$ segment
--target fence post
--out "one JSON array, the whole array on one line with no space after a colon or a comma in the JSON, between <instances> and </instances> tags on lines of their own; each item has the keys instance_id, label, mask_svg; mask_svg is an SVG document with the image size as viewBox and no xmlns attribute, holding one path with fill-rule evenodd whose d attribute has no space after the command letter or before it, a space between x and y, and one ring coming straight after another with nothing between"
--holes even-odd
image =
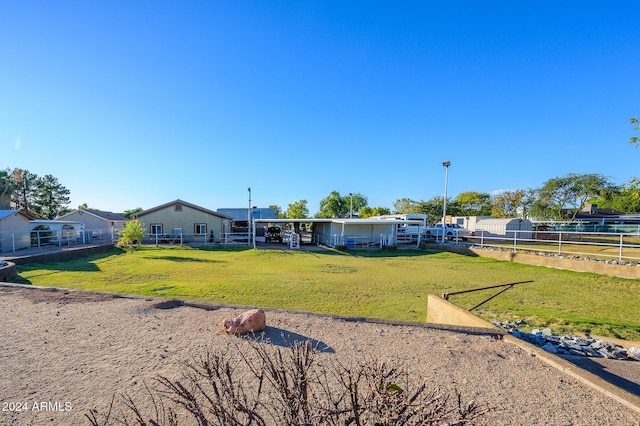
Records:
<instances>
[{"instance_id":1,"label":"fence post","mask_svg":"<svg viewBox=\"0 0 640 426\"><path fill-rule=\"evenodd\" d=\"M559 242L558 254L562 255L562 232L559 233L559 238L558 242Z\"/></svg>"},{"instance_id":2,"label":"fence post","mask_svg":"<svg viewBox=\"0 0 640 426\"><path fill-rule=\"evenodd\" d=\"M517 232L519 231L514 231L514 243L513 248L514 252L517 251Z\"/></svg>"},{"instance_id":3,"label":"fence post","mask_svg":"<svg viewBox=\"0 0 640 426\"><path fill-rule=\"evenodd\" d=\"M622 234L620 234L620 241L619 254L619 258L620 262L622 260L623 252L623 241L624 235Z\"/></svg>"}]
</instances>

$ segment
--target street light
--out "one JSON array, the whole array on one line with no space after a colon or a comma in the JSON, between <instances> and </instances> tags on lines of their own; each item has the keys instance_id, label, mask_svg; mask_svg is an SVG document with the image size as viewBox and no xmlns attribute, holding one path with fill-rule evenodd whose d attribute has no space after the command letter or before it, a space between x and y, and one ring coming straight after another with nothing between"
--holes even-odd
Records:
<instances>
[{"instance_id":1,"label":"street light","mask_svg":"<svg viewBox=\"0 0 640 426\"><path fill-rule=\"evenodd\" d=\"M442 229L442 243L444 243L446 234L446 214L447 198L448 176L448 169L451 163L448 159L442 163L445 168L445 182L444 195L443 206Z\"/></svg>"},{"instance_id":2,"label":"street light","mask_svg":"<svg viewBox=\"0 0 640 426\"><path fill-rule=\"evenodd\" d=\"M248 223L247 227L248 237L248 244L250 247L251 243L251 187L248 187L249 202L248 207Z\"/></svg>"},{"instance_id":3,"label":"street light","mask_svg":"<svg viewBox=\"0 0 640 426\"><path fill-rule=\"evenodd\" d=\"M352 218L353 208L353 194L351 193L349 193L350 199L350 206L349 217Z\"/></svg>"}]
</instances>

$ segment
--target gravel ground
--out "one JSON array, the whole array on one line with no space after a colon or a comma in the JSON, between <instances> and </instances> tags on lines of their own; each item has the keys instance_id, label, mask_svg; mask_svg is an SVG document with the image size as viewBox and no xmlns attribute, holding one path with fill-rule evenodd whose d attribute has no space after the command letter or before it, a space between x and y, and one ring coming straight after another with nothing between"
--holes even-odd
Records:
<instances>
[{"instance_id":1,"label":"gravel ground","mask_svg":"<svg viewBox=\"0 0 640 426\"><path fill-rule=\"evenodd\" d=\"M105 294L0 286L0 363L5 371L0 377L1 425L70 425L89 424L84 414L95 408L104 413L115 393L125 391L135 398L144 394L144 383L160 375L178 378L181 364L209 348L223 347L231 343L241 348L248 342L219 332L217 325L222 319L238 315L243 309L225 307L215 310L160 304L158 300L118 298ZM317 315L267 310L267 337L271 338L274 346L283 346L283 333L295 339L310 339L325 350L320 357L344 363L359 358L372 357L401 365L429 384L455 385L465 398L473 399L494 409L482 418L484 423L492 425L640 425L637 413L548 366L512 344L485 336L463 334L411 325L398 325L348 321Z\"/></svg>"}]
</instances>

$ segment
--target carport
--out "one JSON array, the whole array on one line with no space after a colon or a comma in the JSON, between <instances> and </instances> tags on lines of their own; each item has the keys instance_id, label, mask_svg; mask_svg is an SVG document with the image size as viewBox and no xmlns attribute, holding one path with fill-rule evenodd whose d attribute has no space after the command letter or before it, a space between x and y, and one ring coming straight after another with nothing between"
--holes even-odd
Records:
<instances>
[{"instance_id":1,"label":"carport","mask_svg":"<svg viewBox=\"0 0 640 426\"><path fill-rule=\"evenodd\" d=\"M321 244L331 247L360 248L381 248L385 246L397 246L397 230L399 226L408 225L422 225L420 220L395 219L391 220L379 219L316 218L294 219L283 218L281 219L254 219L252 226L252 239L254 248L256 248L256 229L261 226L280 225L283 229L287 224L296 230L302 223L311 225L311 244ZM417 242L419 246L420 237Z\"/></svg>"}]
</instances>

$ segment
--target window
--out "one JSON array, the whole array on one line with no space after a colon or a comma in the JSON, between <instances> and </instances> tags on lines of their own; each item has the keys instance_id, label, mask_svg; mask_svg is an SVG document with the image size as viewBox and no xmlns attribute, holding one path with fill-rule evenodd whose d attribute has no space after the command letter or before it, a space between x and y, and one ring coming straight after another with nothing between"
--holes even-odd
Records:
<instances>
[{"instance_id":1,"label":"window","mask_svg":"<svg viewBox=\"0 0 640 426\"><path fill-rule=\"evenodd\" d=\"M163 232L163 225L161 224L151 224L150 227L151 234L154 235L162 234Z\"/></svg>"},{"instance_id":2,"label":"window","mask_svg":"<svg viewBox=\"0 0 640 426\"><path fill-rule=\"evenodd\" d=\"M178 203L179 204L175 204L175 211L177 212L181 212L182 210L182 205Z\"/></svg>"},{"instance_id":3,"label":"window","mask_svg":"<svg viewBox=\"0 0 640 426\"><path fill-rule=\"evenodd\" d=\"M206 235L207 233L207 225L204 223L194 224L194 234L199 235Z\"/></svg>"}]
</instances>

